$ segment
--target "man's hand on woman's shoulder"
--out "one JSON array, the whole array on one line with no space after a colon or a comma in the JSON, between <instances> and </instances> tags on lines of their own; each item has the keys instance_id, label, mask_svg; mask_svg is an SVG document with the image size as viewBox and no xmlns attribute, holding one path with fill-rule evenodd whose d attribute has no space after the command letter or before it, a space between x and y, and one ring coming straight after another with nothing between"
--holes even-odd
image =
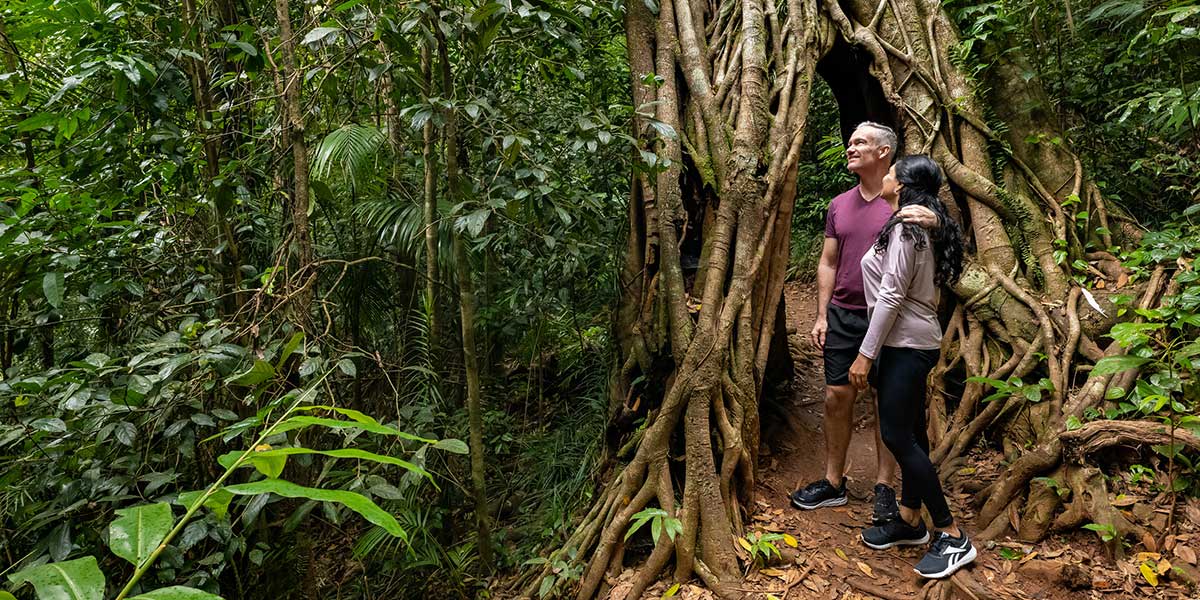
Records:
<instances>
[{"instance_id":1,"label":"man's hand on woman's shoulder","mask_svg":"<svg viewBox=\"0 0 1200 600\"><path fill-rule=\"evenodd\" d=\"M916 205L909 205L900 209L897 214L901 218L903 222L915 224L927 230L935 229L941 226L940 220L936 214L927 207Z\"/></svg>"}]
</instances>

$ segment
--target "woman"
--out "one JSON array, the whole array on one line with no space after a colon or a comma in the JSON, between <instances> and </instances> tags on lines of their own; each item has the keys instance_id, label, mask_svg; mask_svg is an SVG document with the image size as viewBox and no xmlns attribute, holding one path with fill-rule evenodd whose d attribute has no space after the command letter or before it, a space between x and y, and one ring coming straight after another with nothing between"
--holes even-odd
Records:
<instances>
[{"instance_id":1,"label":"woman","mask_svg":"<svg viewBox=\"0 0 1200 600\"><path fill-rule=\"evenodd\" d=\"M931 538L920 515L922 506L928 509L935 530L930 550L915 567L917 573L928 578L945 578L975 559L977 550L955 523L930 457L926 428L926 380L939 355L942 333L937 317L941 286L954 284L961 272L963 251L961 230L936 195L944 180L938 165L926 155L902 157L884 178L882 196L895 206L921 205L939 216L942 226L930 232L892 217L885 226L872 249L860 260L870 323L858 357L848 373L852 384L863 390L871 382L876 386L882 439L900 464L902 475L900 518L862 531L862 542L874 549L927 543Z\"/></svg>"}]
</instances>

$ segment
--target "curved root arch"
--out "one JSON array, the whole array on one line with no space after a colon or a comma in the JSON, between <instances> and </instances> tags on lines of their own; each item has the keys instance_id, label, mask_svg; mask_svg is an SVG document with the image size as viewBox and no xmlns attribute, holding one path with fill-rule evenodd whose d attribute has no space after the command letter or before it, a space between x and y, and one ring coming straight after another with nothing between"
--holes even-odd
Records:
<instances>
[{"instance_id":1,"label":"curved root arch","mask_svg":"<svg viewBox=\"0 0 1200 600\"><path fill-rule=\"evenodd\" d=\"M844 80L867 78L878 85L836 90L845 126L867 118L896 121L907 151L929 153L942 164L951 182L943 197L960 216L974 250L956 291L959 301L945 339L938 376L953 370L996 378L1042 374L1054 385L1037 418L1034 449L1017 460L1006 477L982 492L985 534L1002 532L1010 503L1018 501L1032 477L1060 467L1064 420L1101 402L1112 378L1090 378L1069 398L1074 355L1095 359L1120 348L1101 349L1080 330L1079 290L1055 258L1055 249L1082 257L1083 246L1061 203L1085 190L1094 209L1104 215L1103 201L1069 152L1040 156L1033 167L1017 152L1002 156L1004 182L993 180L991 150L1007 143L988 126L973 84L948 58L957 33L937 1L925 0L661 0L656 15L642 1L627 2L626 26L638 133L658 159L632 177L629 236L617 330L623 362L614 380L612 409L614 424L644 418L644 427L611 443L614 460L628 460L609 481L558 557L584 565L577 597L583 600L602 595L610 578L625 566L625 536L639 511L657 507L683 526L678 536L660 535L625 597L638 598L674 559L673 579L681 582L696 575L721 596L737 597L740 574L734 544L753 494L758 442L758 406L784 283L799 155L805 131L811 85L820 61L823 73L866 66ZM956 401L937 394L931 405L933 455L948 476L980 433L1027 408L1020 397L981 405L982 387L972 382ZM1031 493L1029 507L1039 519L1031 526L1045 534L1058 507ZM985 597L967 575L925 591L926 597L944 597L954 585ZM1080 471L1065 479L1094 495L1096 478ZM1036 124L1009 122L1008 134L1022 140ZM1148 286L1142 304L1153 303L1162 285L1161 276ZM1062 514L1068 522L1090 507L1077 503ZM548 565L525 592L531 596L551 570ZM1037 83L1014 79L1009 84L1029 88ZM862 97L870 87L882 98ZM1069 182L1054 181L1066 171Z\"/></svg>"}]
</instances>

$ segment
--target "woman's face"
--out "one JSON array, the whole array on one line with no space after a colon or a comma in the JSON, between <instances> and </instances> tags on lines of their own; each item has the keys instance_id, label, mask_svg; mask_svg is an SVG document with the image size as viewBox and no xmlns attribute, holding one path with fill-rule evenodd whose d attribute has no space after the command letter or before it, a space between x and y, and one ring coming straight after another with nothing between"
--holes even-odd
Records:
<instances>
[{"instance_id":1,"label":"woman's face","mask_svg":"<svg viewBox=\"0 0 1200 600\"><path fill-rule=\"evenodd\" d=\"M881 195L890 202L896 202L899 190L903 185L897 181L895 171L895 166L893 165L885 176L882 183Z\"/></svg>"}]
</instances>

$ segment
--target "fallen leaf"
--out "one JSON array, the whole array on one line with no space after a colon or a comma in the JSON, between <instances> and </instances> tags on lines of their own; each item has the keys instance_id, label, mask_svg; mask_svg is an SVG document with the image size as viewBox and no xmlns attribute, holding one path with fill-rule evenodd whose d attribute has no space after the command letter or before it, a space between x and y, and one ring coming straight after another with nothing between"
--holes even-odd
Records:
<instances>
[{"instance_id":1,"label":"fallen leaf","mask_svg":"<svg viewBox=\"0 0 1200 600\"><path fill-rule=\"evenodd\" d=\"M817 585L813 578L807 578L801 583L806 587L812 591L817 593L821 593L821 588Z\"/></svg>"},{"instance_id":2,"label":"fallen leaf","mask_svg":"<svg viewBox=\"0 0 1200 600\"><path fill-rule=\"evenodd\" d=\"M1112 501L1112 505L1116 507L1127 507L1132 505L1136 503L1138 499L1132 496L1128 496L1124 494L1120 494Z\"/></svg>"},{"instance_id":3,"label":"fallen leaf","mask_svg":"<svg viewBox=\"0 0 1200 600\"><path fill-rule=\"evenodd\" d=\"M1038 556L1039 552L1038 551L1034 551L1024 556L1024 557L1019 560L1018 564L1024 564L1029 561L1033 559L1034 557Z\"/></svg>"},{"instance_id":4,"label":"fallen leaf","mask_svg":"<svg viewBox=\"0 0 1200 600\"><path fill-rule=\"evenodd\" d=\"M1048 551L1042 554L1043 558L1056 558L1060 556L1064 553L1064 549L1060 549Z\"/></svg>"},{"instance_id":5,"label":"fallen leaf","mask_svg":"<svg viewBox=\"0 0 1200 600\"><path fill-rule=\"evenodd\" d=\"M840 548L835 548L835 552L838 557L845 561L849 562L848 557L844 551Z\"/></svg>"},{"instance_id":6,"label":"fallen leaf","mask_svg":"<svg viewBox=\"0 0 1200 600\"><path fill-rule=\"evenodd\" d=\"M1197 557L1194 551L1189 546L1177 545L1174 550L1175 556L1190 564L1195 565L1197 564Z\"/></svg>"},{"instance_id":7,"label":"fallen leaf","mask_svg":"<svg viewBox=\"0 0 1200 600\"><path fill-rule=\"evenodd\" d=\"M1142 563L1143 562L1152 561L1150 560L1156 561L1160 559L1161 555L1156 552L1137 552L1134 557L1134 562Z\"/></svg>"},{"instance_id":8,"label":"fallen leaf","mask_svg":"<svg viewBox=\"0 0 1200 600\"><path fill-rule=\"evenodd\" d=\"M1143 534L1141 542L1149 550L1153 552L1157 552L1158 548L1157 542L1152 534L1148 531Z\"/></svg>"},{"instance_id":9,"label":"fallen leaf","mask_svg":"<svg viewBox=\"0 0 1200 600\"><path fill-rule=\"evenodd\" d=\"M1128 283L1129 276L1126 272L1122 271L1118 276L1115 286L1116 290L1121 288Z\"/></svg>"},{"instance_id":10,"label":"fallen leaf","mask_svg":"<svg viewBox=\"0 0 1200 600\"><path fill-rule=\"evenodd\" d=\"M1157 587L1158 583L1158 577L1155 571L1150 567L1148 563L1144 562L1139 565L1139 570L1146 581L1152 586Z\"/></svg>"},{"instance_id":11,"label":"fallen leaf","mask_svg":"<svg viewBox=\"0 0 1200 600\"><path fill-rule=\"evenodd\" d=\"M875 578L875 576L871 568L871 567L860 561L855 561L858 569L871 578Z\"/></svg>"},{"instance_id":12,"label":"fallen leaf","mask_svg":"<svg viewBox=\"0 0 1200 600\"><path fill-rule=\"evenodd\" d=\"M1097 279L1095 283L1095 288L1098 289L1105 289L1106 285L1106 284L1105 280L1101 279Z\"/></svg>"},{"instance_id":13,"label":"fallen leaf","mask_svg":"<svg viewBox=\"0 0 1200 600\"><path fill-rule=\"evenodd\" d=\"M680 587L680 583L675 583L663 594L662 598L664 599L672 597L679 591Z\"/></svg>"},{"instance_id":14,"label":"fallen leaf","mask_svg":"<svg viewBox=\"0 0 1200 600\"><path fill-rule=\"evenodd\" d=\"M771 568L767 568L759 571L762 574L783 579L786 579L786 572L778 569Z\"/></svg>"},{"instance_id":15,"label":"fallen leaf","mask_svg":"<svg viewBox=\"0 0 1200 600\"><path fill-rule=\"evenodd\" d=\"M1157 562L1156 568L1156 572L1160 575L1164 574L1171 569L1172 566L1169 560L1163 559Z\"/></svg>"},{"instance_id":16,"label":"fallen leaf","mask_svg":"<svg viewBox=\"0 0 1200 600\"><path fill-rule=\"evenodd\" d=\"M752 547L750 543L745 539L739 536L737 539L738 544L748 552L752 552Z\"/></svg>"}]
</instances>

